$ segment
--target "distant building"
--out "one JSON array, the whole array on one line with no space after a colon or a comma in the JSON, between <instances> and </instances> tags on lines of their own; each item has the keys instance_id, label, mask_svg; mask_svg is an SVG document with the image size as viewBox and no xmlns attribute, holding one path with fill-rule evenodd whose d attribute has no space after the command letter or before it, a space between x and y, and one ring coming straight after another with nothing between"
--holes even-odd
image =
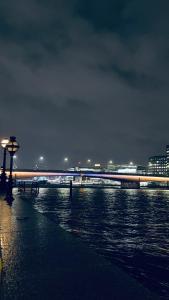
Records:
<instances>
[{"instance_id":1,"label":"distant building","mask_svg":"<svg viewBox=\"0 0 169 300\"><path fill-rule=\"evenodd\" d=\"M116 167L116 171L117 173L132 174L136 174L137 172L137 166L135 165L131 162L129 164L119 165Z\"/></svg>"},{"instance_id":2,"label":"distant building","mask_svg":"<svg viewBox=\"0 0 169 300\"><path fill-rule=\"evenodd\" d=\"M132 174L136 174L137 172L137 166L133 165L123 165L119 166L119 168L117 169L117 173Z\"/></svg>"},{"instance_id":3,"label":"distant building","mask_svg":"<svg viewBox=\"0 0 169 300\"><path fill-rule=\"evenodd\" d=\"M103 166L99 163L95 163L94 166L94 170L95 172L99 172L103 171Z\"/></svg>"},{"instance_id":4,"label":"distant building","mask_svg":"<svg viewBox=\"0 0 169 300\"><path fill-rule=\"evenodd\" d=\"M169 145L166 145L166 163L167 173L169 176Z\"/></svg>"},{"instance_id":5,"label":"distant building","mask_svg":"<svg viewBox=\"0 0 169 300\"><path fill-rule=\"evenodd\" d=\"M115 164L111 161L109 161L106 168L105 169L106 172L122 173L127 174L136 174L137 172L137 166L132 163L134 162L131 162L127 164Z\"/></svg>"},{"instance_id":6,"label":"distant building","mask_svg":"<svg viewBox=\"0 0 169 300\"><path fill-rule=\"evenodd\" d=\"M165 155L161 155L163 156L153 156L149 158L148 165L148 174L159 175L167 175L167 156Z\"/></svg>"},{"instance_id":7,"label":"distant building","mask_svg":"<svg viewBox=\"0 0 169 300\"><path fill-rule=\"evenodd\" d=\"M116 169L116 167L112 160L110 160L107 165L106 170L108 172L114 172Z\"/></svg>"},{"instance_id":8,"label":"distant building","mask_svg":"<svg viewBox=\"0 0 169 300\"><path fill-rule=\"evenodd\" d=\"M137 166L137 174L144 175L148 174L147 173L147 167L143 166Z\"/></svg>"}]
</instances>

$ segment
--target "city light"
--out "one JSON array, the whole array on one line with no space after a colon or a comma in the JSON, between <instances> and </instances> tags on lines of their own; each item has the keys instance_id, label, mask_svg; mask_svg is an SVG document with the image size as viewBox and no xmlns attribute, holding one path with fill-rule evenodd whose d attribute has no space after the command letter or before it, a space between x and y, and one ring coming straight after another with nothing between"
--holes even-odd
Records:
<instances>
[{"instance_id":1,"label":"city light","mask_svg":"<svg viewBox=\"0 0 169 300\"><path fill-rule=\"evenodd\" d=\"M68 162L68 157L65 157L64 160L64 162Z\"/></svg>"},{"instance_id":2,"label":"city light","mask_svg":"<svg viewBox=\"0 0 169 300\"><path fill-rule=\"evenodd\" d=\"M88 158L87 163L91 163L91 159L89 159Z\"/></svg>"},{"instance_id":3,"label":"city light","mask_svg":"<svg viewBox=\"0 0 169 300\"><path fill-rule=\"evenodd\" d=\"M99 163L95 163L94 167L95 166L96 167L100 167L102 165Z\"/></svg>"},{"instance_id":4,"label":"city light","mask_svg":"<svg viewBox=\"0 0 169 300\"><path fill-rule=\"evenodd\" d=\"M35 169L39 169L39 167L41 167L41 169L44 164L44 159L45 161L44 156L40 155L42 156L39 156L35 162Z\"/></svg>"}]
</instances>

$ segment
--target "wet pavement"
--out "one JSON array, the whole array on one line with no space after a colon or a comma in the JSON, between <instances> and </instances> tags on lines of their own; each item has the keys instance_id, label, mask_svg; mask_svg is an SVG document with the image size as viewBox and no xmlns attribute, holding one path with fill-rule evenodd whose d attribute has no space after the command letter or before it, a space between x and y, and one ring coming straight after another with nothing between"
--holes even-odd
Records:
<instances>
[{"instance_id":1,"label":"wet pavement","mask_svg":"<svg viewBox=\"0 0 169 300\"><path fill-rule=\"evenodd\" d=\"M0 243L1 247L0 288L0 299L4 300L17 299L43 299L72 300L85 299L94 300L111 299L115 300L128 299L154 300L158 298L140 285L138 282L131 278L117 267L109 263L102 257L96 254L77 238L61 229L58 225L34 210L30 202L23 199L18 195L16 195L12 207L8 206L4 200L0 198Z\"/></svg>"}]
</instances>

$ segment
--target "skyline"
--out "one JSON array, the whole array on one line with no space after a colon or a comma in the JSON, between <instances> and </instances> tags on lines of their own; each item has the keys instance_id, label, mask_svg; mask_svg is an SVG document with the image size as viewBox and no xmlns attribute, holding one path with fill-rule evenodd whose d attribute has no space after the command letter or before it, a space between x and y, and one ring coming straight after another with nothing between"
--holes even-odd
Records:
<instances>
[{"instance_id":1,"label":"skyline","mask_svg":"<svg viewBox=\"0 0 169 300\"><path fill-rule=\"evenodd\" d=\"M147 157L146 161L142 164L141 164L133 159L127 162L122 159L121 160L120 162L115 161L111 158L112 159L106 159L101 161L92 159L88 157L89 158L84 158L79 161L75 159L74 162L70 156L60 157L59 161L54 163L56 164L52 165L60 169L66 169L72 167L86 167L90 168L97 167L104 167L109 165L120 166L128 165L133 166L143 166L147 167L149 164L150 159L160 157L167 157L168 153L168 147L169 145L166 145L165 149L165 153L163 147L163 152L159 153L155 153L149 157ZM35 161L29 161L29 165L26 166L22 160L20 155L14 155L14 169L22 168L29 167L27 168L40 169L53 169L48 167L48 155L44 155L44 153L37 156ZM1 148L1 159L3 156L3 145ZM7 161L9 164L9 158L7 155Z\"/></svg>"},{"instance_id":2,"label":"skyline","mask_svg":"<svg viewBox=\"0 0 169 300\"><path fill-rule=\"evenodd\" d=\"M34 161L39 155L39 150L43 154L47 153L48 163L50 168L62 157L68 156L78 161L83 157L92 159L96 161L103 161L107 158L119 163L122 156L124 162L133 160L140 164L145 163L149 156L162 153L163 145L169 144L168 130L169 126L168 115L169 104L168 97L169 92L168 59L168 25L169 2L164 0L162 4L157 1L130 1L124 0L88 1L64 0L56 1L22 0L15 3L11 0L0 3L0 58L1 78L0 82L1 94L0 101L1 107L0 114L1 126L0 137L16 135L21 147L19 155L26 166L30 164L30 156Z\"/></svg>"}]
</instances>

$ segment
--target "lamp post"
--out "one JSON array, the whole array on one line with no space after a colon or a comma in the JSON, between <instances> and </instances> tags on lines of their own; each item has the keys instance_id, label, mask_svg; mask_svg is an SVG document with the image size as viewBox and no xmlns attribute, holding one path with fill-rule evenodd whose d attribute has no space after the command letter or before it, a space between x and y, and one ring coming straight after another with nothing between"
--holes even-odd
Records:
<instances>
[{"instance_id":1,"label":"lamp post","mask_svg":"<svg viewBox=\"0 0 169 300\"><path fill-rule=\"evenodd\" d=\"M40 156L39 159L39 165L41 168L42 170L44 167L44 156Z\"/></svg>"},{"instance_id":2,"label":"lamp post","mask_svg":"<svg viewBox=\"0 0 169 300\"><path fill-rule=\"evenodd\" d=\"M12 190L13 186L12 172L13 170L13 159L14 155L19 148L19 144L17 143L16 138L15 136L11 136L9 141L7 145L6 144L6 148L10 155L10 170L8 184L7 195L6 199L9 200L13 200Z\"/></svg>"},{"instance_id":3,"label":"lamp post","mask_svg":"<svg viewBox=\"0 0 169 300\"><path fill-rule=\"evenodd\" d=\"M91 159L87 159L87 166L90 167L91 167Z\"/></svg>"},{"instance_id":4,"label":"lamp post","mask_svg":"<svg viewBox=\"0 0 169 300\"><path fill-rule=\"evenodd\" d=\"M35 165L35 170L36 170L44 168L44 156L39 156L39 157L36 162Z\"/></svg>"},{"instance_id":5,"label":"lamp post","mask_svg":"<svg viewBox=\"0 0 169 300\"><path fill-rule=\"evenodd\" d=\"M2 167L1 180L1 191L3 191L3 193L6 189L6 153L7 149L6 147L9 142L9 139L8 138L4 138L3 140L2 138L1 145L4 150L3 153L3 163Z\"/></svg>"},{"instance_id":6,"label":"lamp post","mask_svg":"<svg viewBox=\"0 0 169 300\"><path fill-rule=\"evenodd\" d=\"M68 167L69 159L70 158L66 157L64 159L64 170L66 168L67 170Z\"/></svg>"}]
</instances>

